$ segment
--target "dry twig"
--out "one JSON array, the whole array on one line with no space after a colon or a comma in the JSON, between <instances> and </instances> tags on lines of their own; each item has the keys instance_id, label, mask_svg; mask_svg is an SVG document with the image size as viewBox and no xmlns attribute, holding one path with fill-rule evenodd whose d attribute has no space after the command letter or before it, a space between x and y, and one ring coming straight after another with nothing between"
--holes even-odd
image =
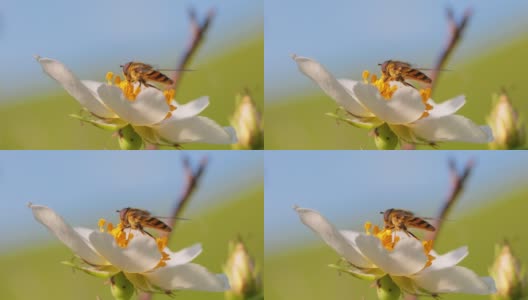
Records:
<instances>
[{"instance_id":1,"label":"dry twig","mask_svg":"<svg viewBox=\"0 0 528 300\"><path fill-rule=\"evenodd\" d=\"M462 172L459 172L456 167L456 163L454 159L450 159L448 164L450 172L450 179L451 181L449 193L446 199L436 220L435 224L436 230L427 234L424 240L433 240L433 242L436 242L444 222L451 211L459 196L463 190L465 186L466 182L474 167L474 160L469 160L466 164ZM410 295L405 298L408 300L416 300L418 296Z\"/></svg>"},{"instance_id":2,"label":"dry twig","mask_svg":"<svg viewBox=\"0 0 528 300\"><path fill-rule=\"evenodd\" d=\"M426 240L431 240L436 241L442 227L448 215L451 211L458 197L463 190L466 182L474 167L474 160L469 160L466 164L462 172L458 172L456 167L456 163L453 159L449 159L449 164L451 184L450 191L439 214L435 225L436 229L434 232L430 232L426 237Z\"/></svg>"},{"instance_id":3,"label":"dry twig","mask_svg":"<svg viewBox=\"0 0 528 300\"><path fill-rule=\"evenodd\" d=\"M431 89L434 90L440 70L446 65L448 59L461 38L464 31L472 14L471 9L466 9L462 18L460 22L456 22L453 10L450 8L447 9L447 14L449 33L448 39L446 44L438 58L430 77L432 80Z\"/></svg>"},{"instance_id":4,"label":"dry twig","mask_svg":"<svg viewBox=\"0 0 528 300\"><path fill-rule=\"evenodd\" d=\"M204 21L200 24L197 18L196 13L194 9L190 8L188 11L191 25L191 33L188 44L184 53L181 57L177 66L175 70L185 70L189 64L191 59L203 41L205 34L209 27L215 15L215 9L210 9ZM173 83L171 86L177 93L177 89L183 77L181 73L185 71L177 71L173 77ZM158 145L146 144L145 148L148 150L155 150L159 148Z\"/></svg>"},{"instance_id":5,"label":"dry twig","mask_svg":"<svg viewBox=\"0 0 528 300\"><path fill-rule=\"evenodd\" d=\"M181 195L177 198L176 204L170 217L171 223L172 232L174 232L174 228L178 219L182 214L185 208L188 204L193 193L196 189L202 176L203 175L208 163L207 157L202 158L197 168L193 170L190 161L187 157L183 157L182 161L185 174L185 184L182 191ZM139 296L139 299L144 300L149 300L152 298L152 294L148 293L144 293ZM171 235L167 233L165 234L170 242Z\"/></svg>"},{"instance_id":6,"label":"dry twig","mask_svg":"<svg viewBox=\"0 0 528 300\"><path fill-rule=\"evenodd\" d=\"M191 35L185 51L180 60L176 69L179 70L184 70L189 64L191 59L201 44L210 25L215 15L215 9L210 9L207 14L203 22L199 22L197 18L195 10L191 8L189 10L189 14L191 26ZM182 77L181 72L176 72L173 78L173 85L170 87L176 90L181 81Z\"/></svg>"}]
</instances>

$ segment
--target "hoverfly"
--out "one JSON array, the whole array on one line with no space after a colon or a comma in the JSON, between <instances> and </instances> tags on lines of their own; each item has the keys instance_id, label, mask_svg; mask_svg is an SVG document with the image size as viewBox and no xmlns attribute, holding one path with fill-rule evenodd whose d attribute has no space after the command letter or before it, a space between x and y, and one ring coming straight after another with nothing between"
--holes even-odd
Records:
<instances>
[{"instance_id":1,"label":"hoverfly","mask_svg":"<svg viewBox=\"0 0 528 300\"><path fill-rule=\"evenodd\" d=\"M133 229L138 230L143 233L153 237L152 235L144 230L144 228L151 228L159 230L168 233L172 231L172 228L162 221L157 217L152 216L150 212L141 209L135 208L127 207L122 209L115 211L119 213L120 220L124 227ZM179 218L177 219L187 220L183 218Z\"/></svg>"},{"instance_id":2,"label":"hoverfly","mask_svg":"<svg viewBox=\"0 0 528 300\"><path fill-rule=\"evenodd\" d=\"M413 233L408 230L408 228L416 228L428 231L436 231L435 227L420 217L415 216L414 213L406 210L390 208L384 212L379 212L383 215L384 225L385 229L400 230L404 232L408 235L418 239Z\"/></svg>"},{"instance_id":3,"label":"hoverfly","mask_svg":"<svg viewBox=\"0 0 528 300\"><path fill-rule=\"evenodd\" d=\"M168 86L174 83L169 77L159 71L162 71L161 69L156 69L151 65L140 62L131 61L121 66L125 77L130 83L138 82L148 87L158 88L151 84L147 83L147 81L152 81L160 83ZM174 70L164 69L163 71L192 71L187 69Z\"/></svg>"},{"instance_id":4,"label":"hoverfly","mask_svg":"<svg viewBox=\"0 0 528 300\"><path fill-rule=\"evenodd\" d=\"M381 71L385 82L390 81L398 81L407 86L416 88L405 80L412 80L422 82L429 85L432 83L432 80L425 74L420 70L428 70L430 69L415 68L409 63L393 60L388 60L380 64L377 65L381 66Z\"/></svg>"}]
</instances>

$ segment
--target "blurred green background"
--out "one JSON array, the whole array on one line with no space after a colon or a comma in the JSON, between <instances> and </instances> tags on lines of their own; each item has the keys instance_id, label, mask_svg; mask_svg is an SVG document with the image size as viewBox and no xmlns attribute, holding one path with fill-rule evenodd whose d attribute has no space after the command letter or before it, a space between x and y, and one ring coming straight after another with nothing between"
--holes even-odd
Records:
<instances>
[{"instance_id":1,"label":"blurred green background","mask_svg":"<svg viewBox=\"0 0 528 300\"><path fill-rule=\"evenodd\" d=\"M347 151L297 151L275 151L272 157L266 157L265 219L265 234L266 296L273 300L298 299L342 299L373 300L377 299L375 287L368 281L364 281L330 268L328 264L335 264L340 257L307 227L302 224L291 206L296 205L317 210L338 228L363 232L363 223L368 221L381 226L382 222L379 212L392 207L408 209L423 217L435 217L449 191L450 178L447 166L447 158L455 158L460 170L469 159L474 159L476 164L457 203L449 216L434 247L437 252L442 254L467 244L470 253L459 265L473 269L479 276L488 276L488 269L494 262L494 246L508 238L517 257L528 267L528 237L523 224L528 206L528 189L525 184L528 155L520 152L474 151L420 151L416 152L398 151L390 154L368 151L351 153ZM440 299L491 299L486 295L444 294ZM420 230L413 230L417 235L422 236ZM305 171L308 160L310 172Z\"/></svg>"},{"instance_id":2,"label":"blurred green background","mask_svg":"<svg viewBox=\"0 0 528 300\"><path fill-rule=\"evenodd\" d=\"M1 176L2 211L10 213L0 220L2 236L0 247L0 299L80 299L95 300L98 295L102 300L112 299L110 288L103 279L93 277L64 265L59 262L73 258L73 253L59 242L39 223L33 219L30 209L25 206L26 201L51 207L73 226L95 228L100 217L117 225L118 217L114 210L129 206L146 209L159 216L169 215L184 185L184 178L180 152L166 151L145 154L125 155L120 152L97 151L39 152L16 151L8 153L4 151L0 156L0 171L13 174L9 179ZM203 245L203 251L194 262L201 264L213 272L220 273L227 258L228 241L240 236L245 242L259 269L264 272L263 259L263 156L261 152L241 151L185 152L194 167L203 156L209 157L209 163L197 189L183 215L192 220L178 223L174 229L169 247L174 251L199 243ZM176 291L176 298L193 299L224 299L223 293L211 293L192 291ZM30 168L34 170L31 175L21 176L24 172L17 173L15 164L24 169ZM24 191L24 178L33 183L32 187L40 191ZM98 163L103 163L107 171L99 175ZM157 295L153 299L171 299L165 295ZM54 166L53 171L45 168L48 164Z\"/></svg>"},{"instance_id":3,"label":"blurred green background","mask_svg":"<svg viewBox=\"0 0 528 300\"><path fill-rule=\"evenodd\" d=\"M203 96L210 96L210 106L202 113L223 126L229 126L229 118L234 112L236 95L248 91L259 108L263 109L264 90L263 71L264 52L263 48L262 3L247 3L243 1L224 2L215 0L179 2L161 1L155 5L147 5L141 1L132 1L125 6L98 0L91 5L72 6L65 0L52 0L57 7L51 11L50 6L38 4L31 5L24 10L22 3L8 5L4 10L3 32L0 36L0 43L7 45L6 68L14 70L9 74L5 73L2 78L8 89L2 88L0 100L0 149L118 149L117 138L111 133L69 117L80 112L81 106L53 80L44 74L32 55L54 58L66 64L79 78L103 81L108 70L121 75L119 65L131 60L137 60L151 64L159 68L174 68L189 41L191 35L189 18L187 12L189 7L195 8L199 23L204 19L209 9L215 9L216 14L201 46L187 68L195 70L184 74L175 97L182 104ZM41 20L42 13L51 17L73 19L69 26L55 28L58 23ZM231 145L188 144L183 149L230 149ZM33 28L17 27L20 19L34 16ZM46 32L46 39L33 30L36 24L42 32ZM84 16L98 14L98 22ZM13 37L15 32L26 35L24 39ZM83 37L75 43L71 43L71 36ZM145 24L138 28L133 20ZM106 7L104 11L98 10L97 6Z\"/></svg>"},{"instance_id":4,"label":"blurred green background","mask_svg":"<svg viewBox=\"0 0 528 300\"><path fill-rule=\"evenodd\" d=\"M441 74L432 98L439 103L462 94L466 96L466 105L458 112L480 125L485 125L492 106L492 93L498 93L504 88L523 118L528 117L528 104L525 100L528 90L523 74L528 67L525 53L528 46L525 14L528 3L515 0L504 6L494 2L470 1L458 1L454 3L438 2L409 1L405 4L387 1L353 2L336 0L330 5L315 3L304 5L304 1L294 0L284 7L280 0L269 0L269 17L277 21L266 26L266 100L265 113L273 120L266 123L266 149L377 149L368 130L356 128L324 115L336 112L337 104L320 90L318 86L300 72L290 55L295 54L312 58L319 62L336 77L360 80L363 69L379 75L381 70L377 64L389 59L403 60L422 68L432 68L447 39L448 29L445 7L453 7L455 19L460 20L466 8L471 8L473 13L463 36L445 68L450 70ZM439 149L488 149L487 144L455 143L440 143ZM296 22L291 21L291 15L296 16ZM421 145L418 149L433 149ZM323 18L325 22L312 22Z\"/></svg>"}]
</instances>

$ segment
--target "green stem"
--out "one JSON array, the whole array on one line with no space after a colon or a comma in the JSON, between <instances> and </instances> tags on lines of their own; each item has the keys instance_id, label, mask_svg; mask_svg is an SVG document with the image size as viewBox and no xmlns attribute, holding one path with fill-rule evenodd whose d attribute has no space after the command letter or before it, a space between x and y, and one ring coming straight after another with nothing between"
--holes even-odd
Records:
<instances>
[{"instance_id":1,"label":"green stem","mask_svg":"<svg viewBox=\"0 0 528 300\"><path fill-rule=\"evenodd\" d=\"M374 129L374 137L375 143L378 149L381 150L394 150L398 144L398 138L397 136L390 128L385 122L384 124Z\"/></svg>"},{"instance_id":2,"label":"green stem","mask_svg":"<svg viewBox=\"0 0 528 300\"><path fill-rule=\"evenodd\" d=\"M401 293L400 289L394 282L389 275L385 275L385 276L377 280L376 282L378 298L381 300L398 300L400 297Z\"/></svg>"},{"instance_id":3,"label":"green stem","mask_svg":"<svg viewBox=\"0 0 528 300\"><path fill-rule=\"evenodd\" d=\"M119 136L118 135L119 145L122 150L140 150L143 145L143 141L141 137L139 136L131 125L127 125L119 130L118 132Z\"/></svg>"},{"instance_id":4,"label":"green stem","mask_svg":"<svg viewBox=\"0 0 528 300\"><path fill-rule=\"evenodd\" d=\"M111 277L110 282L111 280L111 292L113 296L116 300L129 300L132 296L134 292L134 287L132 283L127 279L123 272L121 272Z\"/></svg>"}]
</instances>

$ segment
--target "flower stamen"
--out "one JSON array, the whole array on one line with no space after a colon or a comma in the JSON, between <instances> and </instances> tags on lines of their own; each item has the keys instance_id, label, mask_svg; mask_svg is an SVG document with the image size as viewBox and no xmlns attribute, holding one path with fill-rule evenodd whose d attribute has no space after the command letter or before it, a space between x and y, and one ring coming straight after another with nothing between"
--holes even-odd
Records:
<instances>
[{"instance_id":1,"label":"flower stamen","mask_svg":"<svg viewBox=\"0 0 528 300\"><path fill-rule=\"evenodd\" d=\"M156 242L157 244L158 250L162 256L155 268L166 266L166 261L170 260L170 255L163 250L167 247L168 238L166 237L159 237L161 238L156 238Z\"/></svg>"},{"instance_id":2,"label":"flower stamen","mask_svg":"<svg viewBox=\"0 0 528 300\"><path fill-rule=\"evenodd\" d=\"M380 228L375 225L373 227L371 223L367 221L364 226L365 226L366 233L367 235L371 235L371 234L378 238L381 242L384 248L385 248L391 252L399 241L401 237L394 235L391 229L386 229L380 230ZM372 229L372 234L370 231L371 227Z\"/></svg>"}]
</instances>

